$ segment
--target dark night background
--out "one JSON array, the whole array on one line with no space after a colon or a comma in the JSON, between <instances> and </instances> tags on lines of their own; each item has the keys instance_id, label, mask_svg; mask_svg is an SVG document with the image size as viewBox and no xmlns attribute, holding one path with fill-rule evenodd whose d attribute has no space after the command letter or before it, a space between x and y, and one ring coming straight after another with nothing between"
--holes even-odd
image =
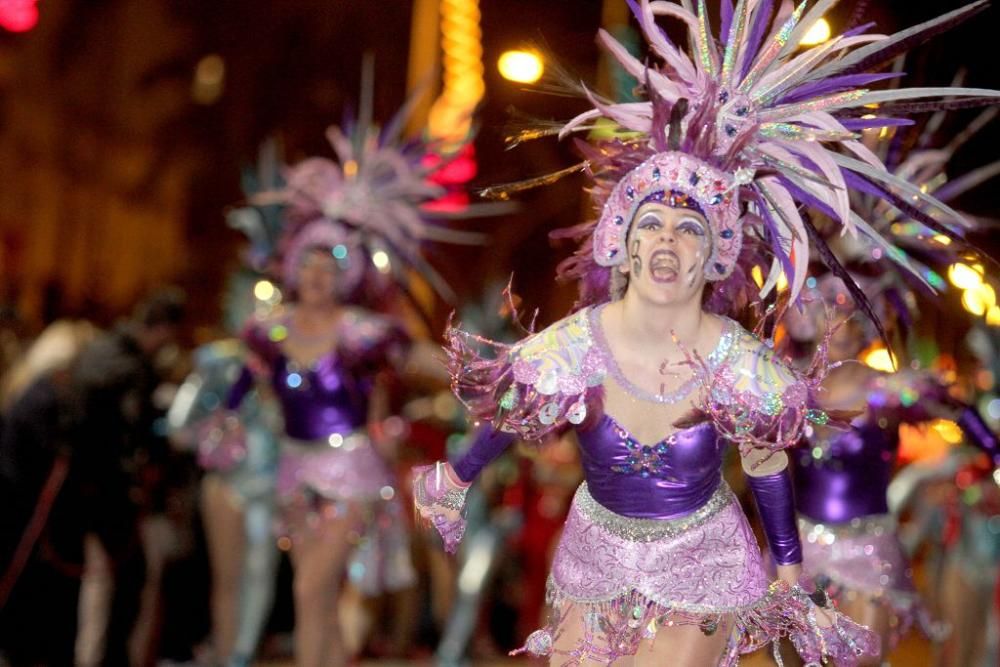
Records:
<instances>
[{"instance_id":1,"label":"dark night background","mask_svg":"<svg viewBox=\"0 0 1000 667\"><path fill-rule=\"evenodd\" d=\"M176 283L189 290L197 339L218 320L218 302L225 274L237 265L241 236L225 227L222 211L240 201L239 170L254 161L258 144L271 135L282 139L286 161L329 152L322 131L358 101L362 52L375 54L375 117L386 120L406 98L413 4L402 0L287 0L280 2L176 0L41 0L39 24L27 33L0 32L0 250L0 298L33 330L59 316L86 316L105 323L122 314L138 295L162 283ZM624 11L616 0L484 0L481 4L486 93L478 119L481 129L476 143L479 171L473 185L510 181L572 164L572 147L546 140L503 151L504 126L513 110L543 118L566 119L582 107L579 101L536 93L500 78L494 63L503 50L529 44L541 46L566 69L588 82L597 80L599 55L593 38L603 19ZM492 234L490 247L470 250L434 249L430 256L465 299L476 298L486 286L514 274L516 290L549 321L565 310L573 289L553 285L553 267L570 249L549 244L547 231L577 222L588 212L580 178L568 178L556 185L525 194L517 214L467 225ZM995 6L955 31L919 49L907 64L910 85L947 85L958 68L967 69L966 86L1000 87L995 55L1000 12ZM836 30L861 10L884 33L928 19L964 3L898 0L866 3L843 2L829 15ZM222 92L212 103L197 103L191 89L199 60L216 53L226 65ZM1000 130L995 123L956 156L956 173L994 159ZM994 187L986 186L960 203L975 213L1000 218ZM948 119L944 132L954 132L976 114L962 112ZM442 304L437 310L441 322L449 309Z\"/></svg>"}]
</instances>

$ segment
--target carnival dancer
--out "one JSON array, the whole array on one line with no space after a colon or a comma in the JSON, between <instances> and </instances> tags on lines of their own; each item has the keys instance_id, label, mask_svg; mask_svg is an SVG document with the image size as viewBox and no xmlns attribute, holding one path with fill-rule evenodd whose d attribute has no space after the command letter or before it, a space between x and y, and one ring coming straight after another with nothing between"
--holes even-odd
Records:
<instances>
[{"instance_id":1,"label":"carnival dancer","mask_svg":"<svg viewBox=\"0 0 1000 667\"><path fill-rule=\"evenodd\" d=\"M283 422L276 492L283 526L290 539L294 577L296 661L304 667L343 665L350 658L338 617L338 596L344 574L365 594L400 590L414 584L405 522L393 475L386 459L393 435L382 426L390 416L390 389L407 363L411 340L397 321L360 305L385 305L386 293L409 292L408 275L417 273L444 295L451 292L420 252L423 241L476 242L480 237L433 223L434 217L455 217L455 212L437 213L425 207L446 191L431 178L449 163L422 141L402 142L399 135L406 118L396 117L382 130L361 117L348 135L333 126L326 134L339 159L310 158L285 170L285 187L254 202L283 204L285 225L280 245L282 285L289 300L281 315L252 320L243 335L251 358L226 401L226 409L236 409L254 382L268 386L280 403ZM380 293L382 304L364 297Z\"/></svg>"},{"instance_id":2,"label":"carnival dancer","mask_svg":"<svg viewBox=\"0 0 1000 667\"><path fill-rule=\"evenodd\" d=\"M479 471L517 437L536 440L562 428L577 429L586 478L576 497L552 566L549 596L555 614L550 626L529 636L525 650L560 664L610 663L632 655L638 664L734 665L740 656L788 633L807 663L829 656L842 666L878 652L877 636L828 607L820 590L811 599L799 584L801 557L785 449L797 443L805 424L839 421L840 416L815 409L810 398L825 373L823 347L806 375L790 370L766 344L723 315L742 311L757 295L748 275L767 247L773 261L762 295L766 296L785 272L794 302L805 280L810 241L823 242L797 208L801 204L828 209L847 232L892 247L852 210L848 192L857 186L877 191L903 208L911 195L935 208L952 209L899 179L857 141L854 129L896 125L912 99L944 96L996 98L1000 93L956 88L871 91L860 88L887 76L867 73L912 45L911 39L975 11L978 5L891 37L845 34L822 46L796 54L799 38L831 3L774 17L771 2L723 3L721 38L716 42L703 1L694 14L675 2L630 3L660 66L647 66L602 30L600 41L642 85L648 101L616 104L584 91L595 107L558 130L563 135L601 123L621 130L612 139L585 146L583 168L593 176L598 219L563 234L583 240L582 249L562 266L562 277L580 280L580 310L512 347L492 343L449 330L454 389L483 426L477 441L461 459L419 470L415 481L416 505L453 550L462 533L464 493ZM769 585L758 546L720 474L722 448L730 441L739 447L780 578ZM689 56L654 22L657 14L679 19L688 29L693 53ZM558 177L554 175L499 189L502 195ZM885 115L861 109L884 102ZM493 349L487 357L478 356L477 344Z\"/></svg>"}]
</instances>

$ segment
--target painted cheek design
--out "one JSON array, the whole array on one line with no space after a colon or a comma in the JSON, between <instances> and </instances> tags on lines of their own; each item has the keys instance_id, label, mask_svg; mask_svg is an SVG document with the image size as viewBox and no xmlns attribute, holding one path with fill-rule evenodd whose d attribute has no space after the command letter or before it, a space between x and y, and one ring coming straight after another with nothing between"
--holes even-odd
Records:
<instances>
[{"instance_id":1,"label":"painted cheek design","mask_svg":"<svg viewBox=\"0 0 1000 667\"><path fill-rule=\"evenodd\" d=\"M632 251L631 255L632 263L632 271L634 274L635 278L640 278L642 267L642 261L639 253L640 249L640 239L634 239L632 246Z\"/></svg>"}]
</instances>

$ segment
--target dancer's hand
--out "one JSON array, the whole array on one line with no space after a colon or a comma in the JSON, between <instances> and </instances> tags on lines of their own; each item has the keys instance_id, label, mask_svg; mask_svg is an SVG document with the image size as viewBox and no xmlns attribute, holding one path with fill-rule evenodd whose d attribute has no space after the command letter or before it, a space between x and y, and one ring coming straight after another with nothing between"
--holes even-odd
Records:
<instances>
[{"instance_id":1,"label":"dancer's hand","mask_svg":"<svg viewBox=\"0 0 1000 667\"><path fill-rule=\"evenodd\" d=\"M465 496L468 486L460 481L447 462L439 462L433 466L424 466L414 470L413 490L415 506L421 517L432 524L441 535L447 552L453 553L465 532L465 520L462 514L465 506Z\"/></svg>"}]
</instances>

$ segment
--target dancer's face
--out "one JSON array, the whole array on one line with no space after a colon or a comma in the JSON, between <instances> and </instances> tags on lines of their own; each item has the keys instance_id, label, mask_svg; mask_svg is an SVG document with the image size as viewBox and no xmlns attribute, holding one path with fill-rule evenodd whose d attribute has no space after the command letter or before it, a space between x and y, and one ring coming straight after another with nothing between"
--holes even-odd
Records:
<instances>
[{"instance_id":1,"label":"dancer's face","mask_svg":"<svg viewBox=\"0 0 1000 667\"><path fill-rule=\"evenodd\" d=\"M329 250L318 248L314 248L304 253L298 272L298 283L297 287L299 302L308 305L325 305L336 301L336 286L339 269L337 262Z\"/></svg>"},{"instance_id":2,"label":"dancer's face","mask_svg":"<svg viewBox=\"0 0 1000 667\"><path fill-rule=\"evenodd\" d=\"M647 202L637 210L628 236L627 247L627 261L618 268L629 277L628 290L635 290L642 299L661 305L683 302L692 299L700 299L705 283L704 269L710 253L711 243L711 230L704 216L688 209L672 208L657 202Z\"/></svg>"}]
</instances>

